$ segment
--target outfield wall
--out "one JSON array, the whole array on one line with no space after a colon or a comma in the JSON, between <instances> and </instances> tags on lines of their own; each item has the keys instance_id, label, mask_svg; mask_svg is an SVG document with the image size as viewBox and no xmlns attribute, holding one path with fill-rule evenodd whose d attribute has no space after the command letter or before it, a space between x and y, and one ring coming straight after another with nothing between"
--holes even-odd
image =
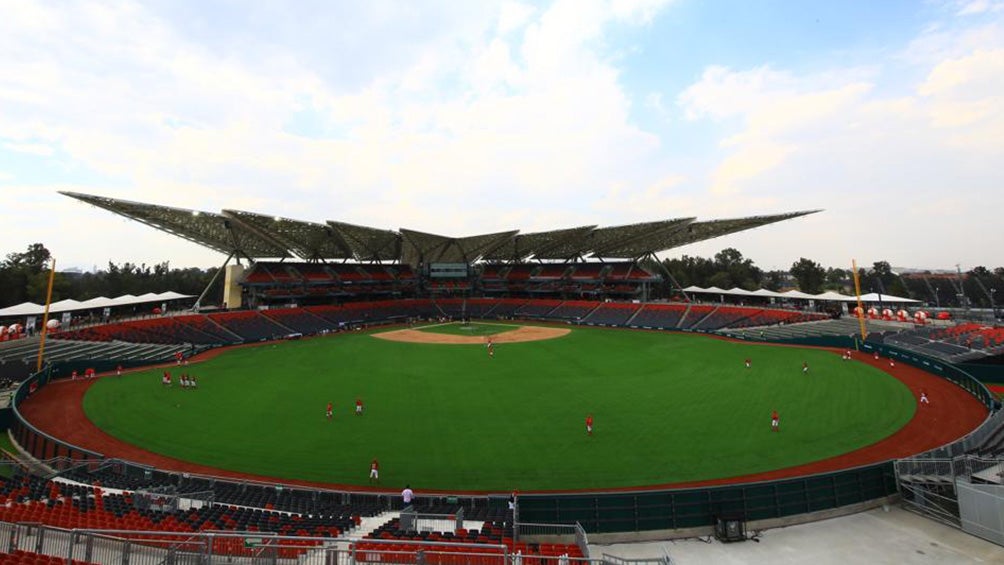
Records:
<instances>
[{"instance_id":1,"label":"outfield wall","mask_svg":"<svg viewBox=\"0 0 1004 565\"><path fill-rule=\"evenodd\" d=\"M711 487L622 492L606 492L575 494L525 494L520 497L520 522L569 524L578 521L589 533L638 532L712 527L718 518L736 518L748 521L764 521L789 519L793 522L815 519L820 512L835 511L877 504L898 492L892 460L877 464L791 479ZM15 440L28 452L37 458L104 459L104 455L68 444L35 428L20 415L16 406L32 392L48 383L50 375L44 371L23 382L15 395L12 430ZM985 386L967 373L948 364L884 345L865 342L857 345L868 354L877 349L884 355L915 366L957 384L993 410L997 403ZM853 346L850 337L799 339L805 345L840 347ZM938 449L953 452L966 449L963 439Z\"/></svg>"},{"instance_id":2,"label":"outfield wall","mask_svg":"<svg viewBox=\"0 0 1004 565\"><path fill-rule=\"evenodd\" d=\"M868 466L798 478L747 484L687 489L571 495L521 495L519 509L521 521L541 523L580 523L588 533L634 532L699 528L714 525L717 518L737 518L747 521L756 521L786 518L879 500L897 493L892 461Z\"/></svg>"}]
</instances>

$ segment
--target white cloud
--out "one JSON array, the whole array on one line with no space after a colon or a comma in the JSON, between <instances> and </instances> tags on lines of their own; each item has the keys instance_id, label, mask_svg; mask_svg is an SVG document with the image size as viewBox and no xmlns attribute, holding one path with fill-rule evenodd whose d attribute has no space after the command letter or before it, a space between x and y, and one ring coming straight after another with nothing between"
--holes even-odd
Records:
<instances>
[{"instance_id":1,"label":"white cloud","mask_svg":"<svg viewBox=\"0 0 1004 565\"><path fill-rule=\"evenodd\" d=\"M647 24L651 22L655 15L669 4L673 0L611 0L611 8L616 18L636 24Z\"/></svg>"},{"instance_id":2,"label":"white cloud","mask_svg":"<svg viewBox=\"0 0 1004 565\"><path fill-rule=\"evenodd\" d=\"M243 59L239 54L190 41L174 27L139 3L73 2L58 6L8 4L10 15L0 27L0 77L0 132L18 147L58 147L78 166L115 181L114 186L80 190L137 200L204 209L239 208L321 221L330 218L381 226L424 225L433 231L470 233L514 227L501 219L526 206L560 207L616 182L650 184L665 171L625 171L620 168L652 157L660 140L629 121L631 99L602 46L607 28L648 23L664 2L559 1L543 9L510 2L465 16L457 26L413 45L404 40L395 48L407 53L406 66L377 76L362 86L332 81L323 69L304 66L295 54L276 46L265 58ZM310 120L314 135L298 135L297 117ZM117 248L133 257L150 251L127 243ZM393 9L381 17L394 20Z\"/></svg>"},{"instance_id":3,"label":"white cloud","mask_svg":"<svg viewBox=\"0 0 1004 565\"><path fill-rule=\"evenodd\" d=\"M499 13L497 31L499 35L504 35L508 33L522 28L529 20L536 10L533 6L518 2L503 2L499 9Z\"/></svg>"},{"instance_id":4,"label":"white cloud","mask_svg":"<svg viewBox=\"0 0 1004 565\"><path fill-rule=\"evenodd\" d=\"M54 149L49 145L42 143L14 142L2 143L3 148L11 151L33 155L46 157L50 156L54 153Z\"/></svg>"},{"instance_id":5,"label":"white cloud","mask_svg":"<svg viewBox=\"0 0 1004 565\"><path fill-rule=\"evenodd\" d=\"M951 218L966 217L965 226L995 226L994 210L1004 206L1004 194L996 188L1004 178L996 165L1004 156L1004 49L997 48L1004 35L994 24L970 28L926 30L898 59L909 64L869 68L833 68L805 73L765 66L739 70L712 65L676 99L685 117L692 122L710 122L722 131L715 161L707 174L711 192L743 204L773 195L779 209L825 208L827 212L804 220L814 227L795 236L805 255L849 257L869 252L922 265L926 261L979 263L982 253L972 247L968 230ZM728 242L769 249L769 240L782 241L788 225L694 246L707 254ZM982 229L981 250L1004 246L1004 237L995 229ZM783 264L772 252L761 258L768 264ZM917 75L915 83L902 79Z\"/></svg>"},{"instance_id":6,"label":"white cloud","mask_svg":"<svg viewBox=\"0 0 1004 565\"><path fill-rule=\"evenodd\" d=\"M60 257L76 256L83 265L96 256L209 264L216 256L180 240L81 206L54 193L59 188L206 210L236 208L317 221L330 219L459 235L516 228L531 231L586 224L606 225L694 215L704 219L823 207L826 214L708 243L710 254L729 244L761 250L748 254L769 264L789 264L801 254L836 263L867 248L897 263L924 264L922 257L985 253L941 222L945 194L969 203L967 225L980 226L1002 207L1000 162L1004 148L1003 29L990 6L975 16L934 23L885 59L868 60L868 66L811 66L809 72L771 60L739 68L711 60L693 84L679 92L662 91L645 76L643 92L632 92L624 59L623 32L660 24L656 16L667 1L561 0L542 6L508 0L493 4L429 4L434 23L408 1L313 15L302 33L331 33L329 24L343 14L337 38L319 50L297 36L296 14L250 6L277 22L260 30L200 39L184 21L173 22L141 2L71 2L55 5L0 0L0 135L10 156L27 149L102 181L46 185L4 162L20 189L2 191L0 222L16 226L24 242L53 241ZM23 220L43 212L53 225L84 223L101 229L84 243L75 233ZM982 250L1004 246L998 230L980 239ZM30 188L31 201L15 196ZM649 69L666 66L646 58Z\"/></svg>"},{"instance_id":7,"label":"white cloud","mask_svg":"<svg viewBox=\"0 0 1004 565\"><path fill-rule=\"evenodd\" d=\"M1000 2L993 2L989 0L973 0L960 3L960 7L956 14L959 16L970 16L982 14L999 12L1004 11L1004 3Z\"/></svg>"}]
</instances>

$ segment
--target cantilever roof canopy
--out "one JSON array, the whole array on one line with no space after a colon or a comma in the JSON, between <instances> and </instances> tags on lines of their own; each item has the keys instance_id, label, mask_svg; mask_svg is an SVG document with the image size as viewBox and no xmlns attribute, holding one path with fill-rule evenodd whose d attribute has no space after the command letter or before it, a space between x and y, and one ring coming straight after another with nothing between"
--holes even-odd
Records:
<instances>
[{"instance_id":1,"label":"cantilever roof canopy","mask_svg":"<svg viewBox=\"0 0 1004 565\"><path fill-rule=\"evenodd\" d=\"M404 228L394 231L332 221L323 224L230 209L218 213L169 207L72 192L60 193L99 207L220 252L254 260L296 258L309 261L343 260L370 261L396 261L416 265L420 262L524 261L530 259L542 261L566 261L592 259L634 259L688 244L818 212L813 210L771 215L700 222L691 217L600 228L594 225L525 234L515 230L461 237L432 234Z\"/></svg>"}]
</instances>

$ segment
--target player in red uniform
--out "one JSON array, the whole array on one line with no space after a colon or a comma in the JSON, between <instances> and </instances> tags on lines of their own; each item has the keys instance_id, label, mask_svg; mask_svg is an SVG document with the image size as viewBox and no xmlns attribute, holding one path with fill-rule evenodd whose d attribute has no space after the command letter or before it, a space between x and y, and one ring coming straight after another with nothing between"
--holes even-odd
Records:
<instances>
[{"instance_id":1,"label":"player in red uniform","mask_svg":"<svg viewBox=\"0 0 1004 565\"><path fill-rule=\"evenodd\" d=\"M371 462L369 479L371 483L375 481L375 482L379 483L379 462L375 457Z\"/></svg>"},{"instance_id":2,"label":"player in red uniform","mask_svg":"<svg viewBox=\"0 0 1004 565\"><path fill-rule=\"evenodd\" d=\"M490 338L489 340L486 347L489 358L493 358L494 356L494 343L493 343Z\"/></svg>"},{"instance_id":3,"label":"player in red uniform","mask_svg":"<svg viewBox=\"0 0 1004 565\"><path fill-rule=\"evenodd\" d=\"M750 358L746 358L745 361L745 366L747 369L751 368L751 360Z\"/></svg>"},{"instance_id":4,"label":"player in red uniform","mask_svg":"<svg viewBox=\"0 0 1004 565\"><path fill-rule=\"evenodd\" d=\"M591 436L593 431L593 418L592 414L588 414L585 420L586 430L588 435Z\"/></svg>"},{"instance_id":5,"label":"player in red uniform","mask_svg":"<svg viewBox=\"0 0 1004 565\"><path fill-rule=\"evenodd\" d=\"M162 384L165 386L171 386L171 376L169 371L164 371L162 379Z\"/></svg>"},{"instance_id":6,"label":"player in red uniform","mask_svg":"<svg viewBox=\"0 0 1004 565\"><path fill-rule=\"evenodd\" d=\"M807 362L803 362L802 372L803 374L807 374L809 370L809 368Z\"/></svg>"},{"instance_id":7,"label":"player in red uniform","mask_svg":"<svg viewBox=\"0 0 1004 565\"><path fill-rule=\"evenodd\" d=\"M930 403L928 398L926 394L926 392L922 391L920 395L919 402L920 404L925 405L929 405Z\"/></svg>"},{"instance_id":8,"label":"player in red uniform","mask_svg":"<svg viewBox=\"0 0 1004 565\"><path fill-rule=\"evenodd\" d=\"M363 413L363 403L360 398L357 398L355 402L355 414L358 415L362 415Z\"/></svg>"},{"instance_id":9,"label":"player in red uniform","mask_svg":"<svg viewBox=\"0 0 1004 565\"><path fill-rule=\"evenodd\" d=\"M772 410L771 419L771 431L775 432L779 431L779 416L777 410Z\"/></svg>"},{"instance_id":10,"label":"player in red uniform","mask_svg":"<svg viewBox=\"0 0 1004 565\"><path fill-rule=\"evenodd\" d=\"M116 375L121 377L123 369L121 365L117 365L116 370Z\"/></svg>"},{"instance_id":11,"label":"player in red uniform","mask_svg":"<svg viewBox=\"0 0 1004 565\"><path fill-rule=\"evenodd\" d=\"M326 407L326 419L331 420L333 416L333 402L329 402Z\"/></svg>"},{"instance_id":12,"label":"player in red uniform","mask_svg":"<svg viewBox=\"0 0 1004 565\"><path fill-rule=\"evenodd\" d=\"M183 357L183 352L178 350L175 354L176 363L177 365L181 365Z\"/></svg>"}]
</instances>

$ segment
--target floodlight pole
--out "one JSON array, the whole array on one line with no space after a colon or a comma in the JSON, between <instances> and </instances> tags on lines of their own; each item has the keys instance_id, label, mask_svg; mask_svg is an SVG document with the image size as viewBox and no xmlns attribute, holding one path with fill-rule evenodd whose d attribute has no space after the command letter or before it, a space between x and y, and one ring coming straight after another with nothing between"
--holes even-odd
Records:
<instances>
[{"instance_id":1,"label":"floodlight pole","mask_svg":"<svg viewBox=\"0 0 1004 565\"><path fill-rule=\"evenodd\" d=\"M863 304L861 298L861 293L860 278L856 264L856 260L852 259L852 272L855 288L855 292L857 300L857 307L856 312L859 322L861 337L862 343L867 336Z\"/></svg>"},{"instance_id":2,"label":"floodlight pole","mask_svg":"<svg viewBox=\"0 0 1004 565\"><path fill-rule=\"evenodd\" d=\"M232 251L222 265L218 269L210 281L200 295L194 304L192 310L198 312L201 306L202 301L226 267L231 259L233 258L237 251Z\"/></svg>"},{"instance_id":3,"label":"floodlight pole","mask_svg":"<svg viewBox=\"0 0 1004 565\"><path fill-rule=\"evenodd\" d=\"M36 372L41 371L43 361L48 324L49 315L53 288L54 284L55 266L55 258L52 259L48 281L47 292L42 324L39 349L36 367Z\"/></svg>"}]
</instances>

